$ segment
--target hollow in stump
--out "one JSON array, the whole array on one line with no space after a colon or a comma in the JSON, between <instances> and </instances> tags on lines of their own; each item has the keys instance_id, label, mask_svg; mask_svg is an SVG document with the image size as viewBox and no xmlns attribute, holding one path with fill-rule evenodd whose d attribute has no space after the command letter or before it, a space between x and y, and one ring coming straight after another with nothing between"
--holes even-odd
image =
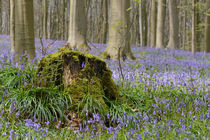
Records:
<instances>
[{"instance_id":1,"label":"hollow in stump","mask_svg":"<svg viewBox=\"0 0 210 140\"><path fill-rule=\"evenodd\" d=\"M66 93L70 94L72 99L73 105L73 110L83 109L86 103L85 99L86 100L91 99L95 101L95 105L103 105L103 112L107 110L108 106L106 100L106 99L111 100L116 100L119 96L119 92L116 85L113 80L111 76L112 76L112 72L110 70L107 66L105 61L91 54L86 53L72 50L64 48L62 48L57 52L49 55L41 59L38 68L38 73L39 79L38 86L52 87L57 86ZM85 108L88 108L87 104Z\"/></svg>"}]
</instances>

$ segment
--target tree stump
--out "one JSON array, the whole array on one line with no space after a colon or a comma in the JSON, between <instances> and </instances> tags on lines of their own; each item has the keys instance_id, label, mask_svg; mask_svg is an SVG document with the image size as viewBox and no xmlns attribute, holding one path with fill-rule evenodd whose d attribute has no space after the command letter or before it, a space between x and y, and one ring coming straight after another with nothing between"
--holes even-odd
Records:
<instances>
[{"instance_id":1,"label":"tree stump","mask_svg":"<svg viewBox=\"0 0 210 140\"><path fill-rule=\"evenodd\" d=\"M78 103L79 105L87 94L94 98L94 100L104 106L105 110L108 108L105 99L106 98L110 100L114 100L118 98L119 92L116 85L113 81L111 77L112 73L108 67L106 66L106 62L96 56L84 52L69 50L71 49L62 48L58 52L51 54L46 57L42 58L38 66L38 75L39 79L38 86L53 87L57 86L66 93L70 94L71 96L74 107L73 110L78 110Z\"/></svg>"}]
</instances>

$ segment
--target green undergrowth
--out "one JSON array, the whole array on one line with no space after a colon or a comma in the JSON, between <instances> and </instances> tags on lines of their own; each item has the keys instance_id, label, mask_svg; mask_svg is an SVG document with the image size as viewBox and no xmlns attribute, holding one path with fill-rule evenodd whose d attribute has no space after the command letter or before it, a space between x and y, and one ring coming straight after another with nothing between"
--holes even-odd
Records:
<instances>
[{"instance_id":1,"label":"green undergrowth","mask_svg":"<svg viewBox=\"0 0 210 140\"><path fill-rule=\"evenodd\" d=\"M47 86L49 87L60 86L64 93L70 95L72 99L72 104L70 109L78 112L80 117L84 117L86 110L88 110L93 113L99 112L105 115L107 112L109 107L107 103L107 99L110 100L114 100L118 98L119 93L117 88L115 84L112 79L111 75L112 73L106 65L105 61L91 54L85 53L79 51L75 51L63 48L61 48L58 52L49 55L41 60L38 68L38 72L40 79L41 86ZM71 72L71 78L67 73L69 72Z\"/></svg>"},{"instance_id":2,"label":"green undergrowth","mask_svg":"<svg viewBox=\"0 0 210 140\"><path fill-rule=\"evenodd\" d=\"M16 67L6 62L0 70L0 93L1 97L0 116L0 139L9 139L11 131L14 131L12 136L18 135L15 139L32 139L34 138L41 139L108 139L113 138L122 140L133 139L209 139L209 121L208 104L209 100L207 91L202 90L195 88L190 88L186 86L172 86L162 85L155 88L145 82L138 82L134 85L130 83L117 84L120 90L119 96L120 100L109 100L104 93L99 95L102 89L95 78L86 77L80 80L81 85L74 83L63 92L59 86L51 87L38 87L40 79L37 76L37 65L27 64L24 63ZM79 131L70 128L67 122L68 112L72 108L79 112L78 115L88 127L87 131ZM98 114L103 114L100 121L93 122L94 115L91 113ZM28 119L32 119L36 124L31 123ZM74 60L80 60L79 57L75 57ZM84 69L90 68L87 64ZM105 126L100 125L104 121ZM203 77L207 74L203 72ZM68 94L72 92L77 94ZM108 76L104 75L104 78ZM84 127L78 129L84 129Z\"/></svg>"}]
</instances>

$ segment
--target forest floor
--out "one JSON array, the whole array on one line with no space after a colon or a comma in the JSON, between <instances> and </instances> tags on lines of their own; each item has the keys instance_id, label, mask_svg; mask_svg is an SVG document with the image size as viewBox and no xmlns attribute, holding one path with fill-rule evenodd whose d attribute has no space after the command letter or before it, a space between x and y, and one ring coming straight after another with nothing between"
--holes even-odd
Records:
<instances>
[{"instance_id":1,"label":"forest floor","mask_svg":"<svg viewBox=\"0 0 210 140\"><path fill-rule=\"evenodd\" d=\"M119 67L119 61L106 60L108 66L113 72L112 76L120 90L120 95L123 100L110 102L110 110L104 117L95 112L91 115L86 117L82 124L78 126L78 129L73 129L72 123L67 125L60 121L52 117L52 113L47 112L49 100L51 100L58 105L50 108L59 111L66 110L60 100L67 99L63 101L68 104L67 98L59 95L57 89L41 89L37 87L29 86L32 78L36 70L37 64L25 65L16 65L11 62L10 43L9 36L4 35L0 35L0 94L1 98L0 113L0 139L88 139L120 139L118 140L134 139L138 140L143 139L210 139L210 112L209 108L210 96L210 54L197 53L193 56L190 51L158 49L147 47L141 47L133 46L132 50L137 59L131 60L121 61L122 73ZM36 59L38 60L50 53L56 52L58 48L64 45L66 41L43 40L44 52L41 48L40 40L36 38ZM90 53L98 56L105 50L106 44L89 43L92 49ZM31 113L42 114L45 122L41 122L36 118L26 118ZM37 95L40 91L44 91L48 96L43 100L37 99ZM94 108L94 104L86 103L89 108ZM58 96L57 100L50 96L51 95ZM30 89L25 87L32 87ZM50 44L50 47L46 47Z\"/></svg>"}]
</instances>

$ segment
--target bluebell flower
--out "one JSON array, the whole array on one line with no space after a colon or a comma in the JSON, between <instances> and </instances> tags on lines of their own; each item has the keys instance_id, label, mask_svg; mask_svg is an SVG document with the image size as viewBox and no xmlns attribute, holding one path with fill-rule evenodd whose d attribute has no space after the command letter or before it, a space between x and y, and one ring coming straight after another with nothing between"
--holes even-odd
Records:
<instances>
[{"instance_id":1,"label":"bluebell flower","mask_svg":"<svg viewBox=\"0 0 210 140\"><path fill-rule=\"evenodd\" d=\"M3 132L2 135L5 136L8 134L5 132Z\"/></svg>"},{"instance_id":2,"label":"bluebell flower","mask_svg":"<svg viewBox=\"0 0 210 140\"><path fill-rule=\"evenodd\" d=\"M16 118L18 118L20 114L20 112L17 112L16 114Z\"/></svg>"},{"instance_id":3,"label":"bluebell flower","mask_svg":"<svg viewBox=\"0 0 210 140\"><path fill-rule=\"evenodd\" d=\"M50 122L48 121L44 123L47 125L48 126Z\"/></svg>"}]
</instances>

